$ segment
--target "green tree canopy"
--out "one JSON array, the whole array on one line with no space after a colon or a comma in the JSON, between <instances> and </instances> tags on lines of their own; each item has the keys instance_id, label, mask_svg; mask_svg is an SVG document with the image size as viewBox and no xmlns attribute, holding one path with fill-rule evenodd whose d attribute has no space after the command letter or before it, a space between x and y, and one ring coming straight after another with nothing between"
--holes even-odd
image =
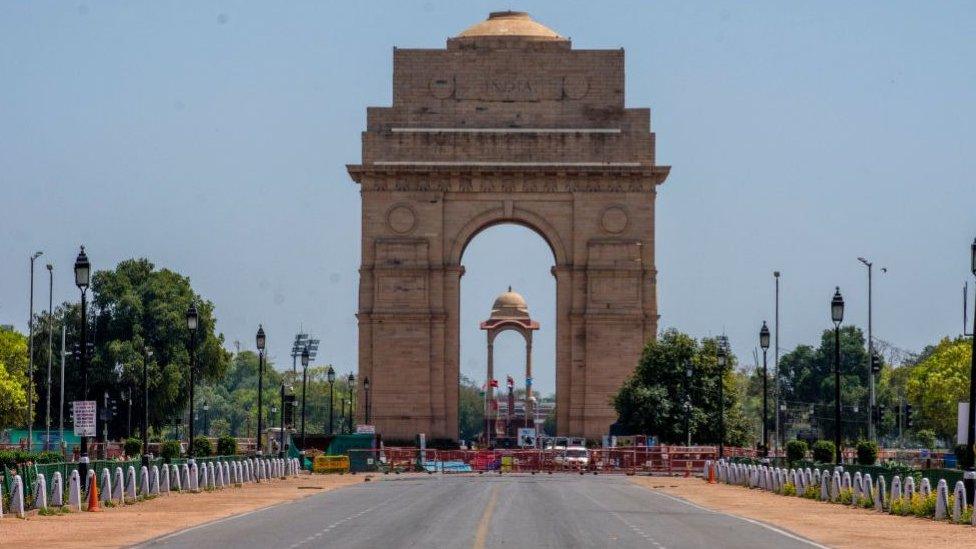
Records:
<instances>
[{"instance_id":1,"label":"green tree canopy","mask_svg":"<svg viewBox=\"0 0 976 549\"><path fill-rule=\"evenodd\" d=\"M969 374L972 357L972 343L968 338L960 337L955 339L945 338L910 371L906 387L908 399L913 405L917 414L914 428L932 430L940 438L951 441L955 439L957 416L957 402L968 400Z\"/></svg>"},{"instance_id":2,"label":"green tree canopy","mask_svg":"<svg viewBox=\"0 0 976 549\"><path fill-rule=\"evenodd\" d=\"M719 401L719 371L717 359L718 340L709 338L698 341L687 335L672 329L663 332L658 339L647 344L635 372L625 383L613 401L620 423L631 432L657 436L663 443L680 443L685 440L684 419L684 402L687 395L692 405L690 422L693 441L700 443L719 441L718 405ZM731 355L722 378L724 393L725 443L735 445L747 445L752 443L747 432L747 425L739 403L740 395L735 372L735 357ZM693 376L688 380L685 373L687 363L693 367Z\"/></svg>"},{"instance_id":3,"label":"green tree canopy","mask_svg":"<svg viewBox=\"0 0 976 549\"><path fill-rule=\"evenodd\" d=\"M26 417L27 401L27 393L26 388L27 382L28 354L27 337L15 331L0 328L0 428L22 425Z\"/></svg>"}]
</instances>

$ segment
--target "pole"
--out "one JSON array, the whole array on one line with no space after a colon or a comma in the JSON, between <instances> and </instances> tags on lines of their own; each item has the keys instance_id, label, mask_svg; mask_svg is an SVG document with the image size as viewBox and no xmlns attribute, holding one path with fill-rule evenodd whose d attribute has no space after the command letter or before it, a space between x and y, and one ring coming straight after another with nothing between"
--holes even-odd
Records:
<instances>
[{"instance_id":1,"label":"pole","mask_svg":"<svg viewBox=\"0 0 976 549\"><path fill-rule=\"evenodd\" d=\"M842 450L841 446L842 440L841 409L840 368L840 334L839 323L835 327L835 367L834 371L835 375L835 407L834 411L835 429L834 441L835 443L835 461L838 465L842 463Z\"/></svg>"},{"instance_id":2,"label":"pole","mask_svg":"<svg viewBox=\"0 0 976 549\"><path fill-rule=\"evenodd\" d=\"M725 425L724 418L724 367L720 367L719 372L719 377L718 381L719 387L719 449L719 457L721 460L724 456Z\"/></svg>"},{"instance_id":3,"label":"pole","mask_svg":"<svg viewBox=\"0 0 976 549\"><path fill-rule=\"evenodd\" d=\"M33 342L34 312L33 308L34 290L34 263L39 254L35 253L30 259L30 287L29 310L29 358L28 381L27 418L27 428L28 432L27 443L27 450L32 451L33 419L33 379L34 363Z\"/></svg>"},{"instance_id":4,"label":"pole","mask_svg":"<svg viewBox=\"0 0 976 549\"><path fill-rule=\"evenodd\" d=\"M256 447L258 455L262 454L263 408L263 374L264 352L263 350L259 349L259 366L258 389L257 429L256 436Z\"/></svg>"},{"instance_id":5,"label":"pole","mask_svg":"<svg viewBox=\"0 0 976 549\"><path fill-rule=\"evenodd\" d=\"M192 459L194 455L194 382L195 358L195 329L190 330L190 353L189 376L189 428L188 432L189 436L188 451L188 458Z\"/></svg>"},{"instance_id":6,"label":"pole","mask_svg":"<svg viewBox=\"0 0 976 549\"><path fill-rule=\"evenodd\" d=\"M873 333L872 328L873 306L872 302L873 298L873 262L864 262L868 268L868 352L869 374L869 391L870 409L872 413L869 414L869 439L876 442L876 430L874 420L874 412L876 405L875 376L873 366L873 359L874 355L873 346Z\"/></svg>"},{"instance_id":7,"label":"pole","mask_svg":"<svg viewBox=\"0 0 976 549\"><path fill-rule=\"evenodd\" d=\"M280 390L280 402L281 412L279 420L280 421L279 436L279 452L278 457L283 459L284 455L285 433L284 415L285 405L285 385L283 381Z\"/></svg>"},{"instance_id":8,"label":"pole","mask_svg":"<svg viewBox=\"0 0 976 549\"><path fill-rule=\"evenodd\" d=\"M334 381L330 381L329 415L329 435L332 435L334 431Z\"/></svg>"},{"instance_id":9,"label":"pole","mask_svg":"<svg viewBox=\"0 0 976 549\"><path fill-rule=\"evenodd\" d=\"M61 364L61 373L59 411L59 435L60 443L63 453L66 448L64 436L64 397L65 363L66 341L66 325L62 322L61 354L60 358Z\"/></svg>"},{"instance_id":10,"label":"pole","mask_svg":"<svg viewBox=\"0 0 976 549\"><path fill-rule=\"evenodd\" d=\"M368 425L370 424L370 407L369 388L364 386L365 400L365 407L364 412L365 420L365 424Z\"/></svg>"},{"instance_id":11,"label":"pole","mask_svg":"<svg viewBox=\"0 0 976 549\"><path fill-rule=\"evenodd\" d=\"M301 433L302 449L307 448L306 439L306 398L307 376L307 365L303 364L302 400L301 419Z\"/></svg>"},{"instance_id":12,"label":"pole","mask_svg":"<svg viewBox=\"0 0 976 549\"><path fill-rule=\"evenodd\" d=\"M83 379L83 400L88 401L89 395L88 363L87 350L87 304L86 289L81 289L81 319L80 342L79 352L80 352L80 367ZM79 465L79 474L83 479L87 479L88 465L89 461L88 450L88 437L83 435L80 442L81 446L80 451L81 456L81 461Z\"/></svg>"},{"instance_id":13,"label":"pole","mask_svg":"<svg viewBox=\"0 0 976 549\"><path fill-rule=\"evenodd\" d=\"M775 422L774 428L775 436L775 454L778 455L780 445L783 438L780 425L780 378L778 368L779 348L779 340L780 282L779 284L780 274L779 270L774 272L775 286L775 305L774 348L774 364Z\"/></svg>"},{"instance_id":14,"label":"pole","mask_svg":"<svg viewBox=\"0 0 976 549\"><path fill-rule=\"evenodd\" d=\"M974 324L970 375L967 440L967 445L970 462L964 474L964 478L968 503L973 504L976 493L976 463L972 460L976 454L976 411L976 313L974 313L973 326ZM976 241L973 242L973 259L974 275L976 275ZM973 304L976 306L976 299Z\"/></svg>"},{"instance_id":15,"label":"pole","mask_svg":"<svg viewBox=\"0 0 976 549\"><path fill-rule=\"evenodd\" d=\"M148 376L148 365L151 355L150 347L146 347L144 351L143 374L142 384L143 394L143 414L141 427L143 443L142 464L148 467L149 463L148 459L149 449L148 425L149 407Z\"/></svg>"},{"instance_id":16,"label":"pole","mask_svg":"<svg viewBox=\"0 0 976 549\"><path fill-rule=\"evenodd\" d=\"M53 265L49 264L47 266L49 274L49 287L48 348L47 386L46 397L45 436L44 449L48 451L50 442L51 418L51 379L53 356Z\"/></svg>"},{"instance_id":17,"label":"pole","mask_svg":"<svg viewBox=\"0 0 976 549\"><path fill-rule=\"evenodd\" d=\"M763 425L762 437L763 453L763 457L768 458L769 454L768 443L768 392L767 385L768 381L767 364L767 358L768 352L766 348L763 348ZM766 337L768 337L768 332L766 332ZM768 339L766 341L768 345Z\"/></svg>"}]
</instances>

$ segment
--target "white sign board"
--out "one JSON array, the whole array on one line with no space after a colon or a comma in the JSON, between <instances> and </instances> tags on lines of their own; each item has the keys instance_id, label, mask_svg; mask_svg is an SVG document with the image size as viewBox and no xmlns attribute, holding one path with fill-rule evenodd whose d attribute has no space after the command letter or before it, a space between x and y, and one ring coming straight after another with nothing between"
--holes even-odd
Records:
<instances>
[{"instance_id":1,"label":"white sign board","mask_svg":"<svg viewBox=\"0 0 976 549\"><path fill-rule=\"evenodd\" d=\"M968 413L969 409L968 402L958 402L957 415L957 444L967 444L968 432L967 434L968 424Z\"/></svg>"},{"instance_id":2,"label":"white sign board","mask_svg":"<svg viewBox=\"0 0 976 549\"><path fill-rule=\"evenodd\" d=\"M518 428L518 445L521 447L535 447L536 443L536 429L532 428Z\"/></svg>"},{"instance_id":3,"label":"white sign board","mask_svg":"<svg viewBox=\"0 0 976 549\"><path fill-rule=\"evenodd\" d=\"M365 425L361 424L357 425L356 432L358 434L375 434L375 426L371 425Z\"/></svg>"},{"instance_id":4,"label":"white sign board","mask_svg":"<svg viewBox=\"0 0 976 549\"><path fill-rule=\"evenodd\" d=\"M96 401L73 401L73 405L74 435L79 436L92 437L96 435Z\"/></svg>"}]
</instances>

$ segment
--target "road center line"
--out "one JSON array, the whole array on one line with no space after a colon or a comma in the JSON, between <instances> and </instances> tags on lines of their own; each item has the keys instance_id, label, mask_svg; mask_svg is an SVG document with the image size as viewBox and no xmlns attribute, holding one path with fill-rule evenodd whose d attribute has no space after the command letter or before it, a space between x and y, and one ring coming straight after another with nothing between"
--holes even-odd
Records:
<instances>
[{"instance_id":1,"label":"road center line","mask_svg":"<svg viewBox=\"0 0 976 549\"><path fill-rule=\"evenodd\" d=\"M490 497L478 525L473 546L474 549L484 549L492 514L497 501L498 486L493 484Z\"/></svg>"}]
</instances>

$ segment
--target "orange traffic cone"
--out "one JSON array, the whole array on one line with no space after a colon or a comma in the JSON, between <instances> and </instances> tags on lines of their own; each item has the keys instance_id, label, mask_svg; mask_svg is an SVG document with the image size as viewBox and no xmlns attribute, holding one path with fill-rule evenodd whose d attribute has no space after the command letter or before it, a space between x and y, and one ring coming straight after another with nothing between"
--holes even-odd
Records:
<instances>
[{"instance_id":1,"label":"orange traffic cone","mask_svg":"<svg viewBox=\"0 0 976 549\"><path fill-rule=\"evenodd\" d=\"M99 506L99 496L97 483L97 479L93 477L90 484L88 503L88 512L95 512L100 511Z\"/></svg>"},{"instance_id":2,"label":"orange traffic cone","mask_svg":"<svg viewBox=\"0 0 976 549\"><path fill-rule=\"evenodd\" d=\"M708 483L710 484L714 484L715 482L715 465L713 464L709 464L708 471Z\"/></svg>"}]
</instances>

